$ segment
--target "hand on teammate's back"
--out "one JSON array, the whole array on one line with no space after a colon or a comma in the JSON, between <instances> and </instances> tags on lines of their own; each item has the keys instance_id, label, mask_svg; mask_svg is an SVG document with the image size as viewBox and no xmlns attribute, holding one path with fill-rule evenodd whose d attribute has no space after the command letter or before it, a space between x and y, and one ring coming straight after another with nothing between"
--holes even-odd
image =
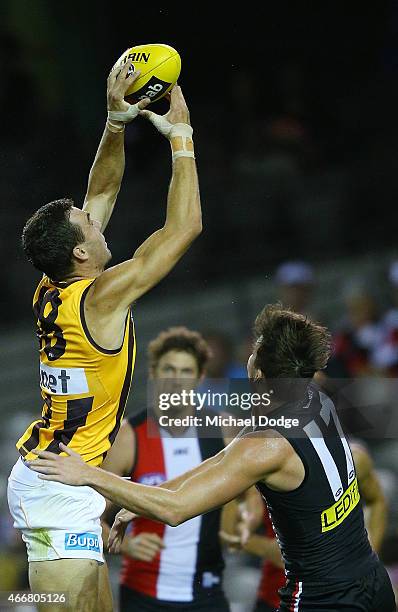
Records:
<instances>
[{"instance_id":1,"label":"hand on teammate's back","mask_svg":"<svg viewBox=\"0 0 398 612\"><path fill-rule=\"evenodd\" d=\"M41 473L39 477L44 480L51 480L74 486L81 486L86 484L85 479L85 475L90 468L83 460L79 454L72 450L62 443L58 445L62 452L66 453L66 457L49 451L39 451L33 450L32 452L38 456L38 459L26 462L31 470Z\"/></svg>"}]
</instances>

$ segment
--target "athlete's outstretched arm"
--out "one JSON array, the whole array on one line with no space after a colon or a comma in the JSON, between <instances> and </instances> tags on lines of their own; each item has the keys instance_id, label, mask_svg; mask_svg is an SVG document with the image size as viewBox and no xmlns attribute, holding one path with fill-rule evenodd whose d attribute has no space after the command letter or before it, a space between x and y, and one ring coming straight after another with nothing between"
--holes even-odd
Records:
<instances>
[{"instance_id":1,"label":"athlete's outstretched arm","mask_svg":"<svg viewBox=\"0 0 398 612\"><path fill-rule=\"evenodd\" d=\"M122 181L125 165L124 142L124 123L120 121L108 120L93 163L89 176L87 192L84 200L83 209L90 213L91 217L101 223L101 231L103 232L111 216ZM124 112L132 108L124 99L125 92L139 76L141 71L136 71L127 76L131 63L127 61L123 68L117 67L112 70L107 80L107 105L108 111ZM149 98L139 103L135 115L149 104Z\"/></svg>"},{"instance_id":2,"label":"athlete's outstretched arm","mask_svg":"<svg viewBox=\"0 0 398 612\"><path fill-rule=\"evenodd\" d=\"M122 548L122 544L124 544L124 537L128 524L135 518L135 514L125 509L121 509L115 516L111 532L112 536L111 538L108 530L106 534L106 540L109 544L109 551L115 553L123 552ZM219 453L204 461L194 468L178 476L159 485L158 486L174 491L178 489L187 479L200 473L202 473L220 460ZM225 445L229 444L230 440L224 438Z\"/></svg>"},{"instance_id":3,"label":"athlete's outstretched arm","mask_svg":"<svg viewBox=\"0 0 398 612\"><path fill-rule=\"evenodd\" d=\"M113 502L137 514L175 526L193 517L221 506L241 494L258 481L282 469L292 453L291 448L282 438L252 434L235 440L223 451L218 456L218 460L202 472L187 478L177 490L170 490L163 487L154 487L128 482L99 468L94 468L84 463L79 456L64 445L60 445L61 451L68 453L67 457L44 451L38 452L39 458L29 463L31 469L41 473L43 479L53 480L73 485L90 485Z\"/></svg>"},{"instance_id":4,"label":"athlete's outstretched arm","mask_svg":"<svg viewBox=\"0 0 398 612\"><path fill-rule=\"evenodd\" d=\"M112 312L123 321L127 310L134 301L162 279L170 271L200 233L202 228L199 190L195 159L193 155L192 129L189 124L189 113L180 87L176 86L171 91L169 112L163 117L144 111L145 115L171 142L173 156L172 175L168 194L166 219L163 227L150 236L138 249L131 259L108 269L98 276L88 293L87 300L95 311L106 315Z\"/></svg>"}]
</instances>

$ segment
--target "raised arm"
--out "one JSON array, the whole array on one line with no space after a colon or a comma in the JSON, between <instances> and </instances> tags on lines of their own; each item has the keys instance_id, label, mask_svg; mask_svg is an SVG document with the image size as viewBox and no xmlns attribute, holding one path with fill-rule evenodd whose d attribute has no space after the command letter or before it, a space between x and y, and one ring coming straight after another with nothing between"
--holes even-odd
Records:
<instances>
[{"instance_id":1,"label":"raised arm","mask_svg":"<svg viewBox=\"0 0 398 612\"><path fill-rule=\"evenodd\" d=\"M167 212L164 226L149 237L138 249L132 258L103 272L95 281L87 297L90 306L98 313L110 313L123 319L130 304L161 280L175 265L201 231L201 212L198 181L192 141L192 129L189 124L189 112L180 88L176 85L171 92L169 111L163 118L148 111L141 111L171 142L173 160L172 173L167 202Z\"/></svg>"},{"instance_id":2,"label":"raised arm","mask_svg":"<svg viewBox=\"0 0 398 612\"><path fill-rule=\"evenodd\" d=\"M87 191L82 209L90 213L91 217L101 224L102 233L109 222L120 188L125 168L124 139L124 122L108 119L89 176ZM131 106L124 99L125 92L140 75L140 71L128 73L131 63L127 61L121 70L119 66L112 70L107 80L107 103L108 113L130 111L131 120L138 115L139 109L145 108L149 103L149 99L145 99L138 104Z\"/></svg>"}]
</instances>

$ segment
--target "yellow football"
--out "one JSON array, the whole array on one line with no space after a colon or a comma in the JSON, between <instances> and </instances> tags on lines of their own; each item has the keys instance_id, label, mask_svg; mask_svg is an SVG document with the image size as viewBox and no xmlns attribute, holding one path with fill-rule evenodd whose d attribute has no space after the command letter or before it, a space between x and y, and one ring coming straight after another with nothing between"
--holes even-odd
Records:
<instances>
[{"instance_id":1,"label":"yellow football","mask_svg":"<svg viewBox=\"0 0 398 612\"><path fill-rule=\"evenodd\" d=\"M135 103L144 98L148 97L153 101L159 100L170 90L177 81L181 70L181 59L179 53L171 46L164 44L145 44L135 46L126 50L117 61L115 64L121 66L129 59L132 63L132 70L140 69L141 73L139 77L126 92L125 98L131 103Z\"/></svg>"}]
</instances>

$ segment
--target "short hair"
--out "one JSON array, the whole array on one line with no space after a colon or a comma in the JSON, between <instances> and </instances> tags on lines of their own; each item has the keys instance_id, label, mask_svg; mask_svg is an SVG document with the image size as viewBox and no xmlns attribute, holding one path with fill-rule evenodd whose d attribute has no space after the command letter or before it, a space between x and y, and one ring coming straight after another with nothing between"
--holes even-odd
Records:
<instances>
[{"instance_id":1,"label":"short hair","mask_svg":"<svg viewBox=\"0 0 398 612\"><path fill-rule=\"evenodd\" d=\"M72 254L74 247L85 240L84 233L80 227L70 221L70 213L74 204L73 200L64 198L47 203L37 210L24 226L22 234L22 244L26 257L36 268L44 273L53 280L60 281L73 271L73 263Z\"/></svg>"},{"instance_id":2,"label":"short hair","mask_svg":"<svg viewBox=\"0 0 398 612\"><path fill-rule=\"evenodd\" d=\"M277 304L267 306L260 312L255 321L254 330L256 341L256 352L254 366L263 373L267 379L283 378L287 379L300 378L312 378L315 372L325 368L331 353L331 335L327 329L303 315Z\"/></svg>"},{"instance_id":3,"label":"short hair","mask_svg":"<svg viewBox=\"0 0 398 612\"><path fill-rule=\"evenodd\" d=\"M174 350L187 352L195 357L197 364L199 373L202 374L205 370L207 363L210 358L211 354L210 348L200 333L190 330L183 326L171 327L166 330L161 332L158 336L149 343L148 347L149 369L153 374L161 357L169 351Z\"/></svg>"}]
</instances>

